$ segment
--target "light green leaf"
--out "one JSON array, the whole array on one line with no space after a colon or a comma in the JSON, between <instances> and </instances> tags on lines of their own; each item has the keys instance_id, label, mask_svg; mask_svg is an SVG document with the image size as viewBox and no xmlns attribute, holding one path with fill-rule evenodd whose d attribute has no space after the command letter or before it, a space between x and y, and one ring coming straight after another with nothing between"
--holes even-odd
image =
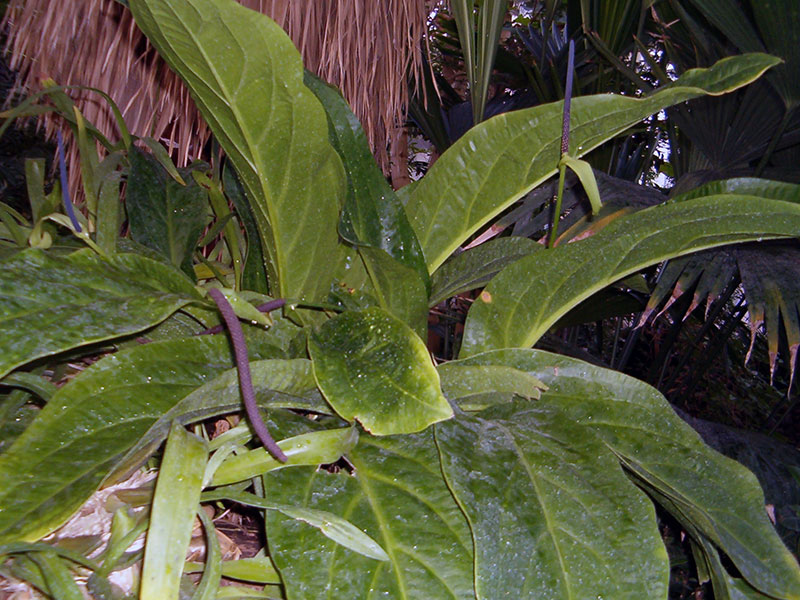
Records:
<instances>
[{"instance_id":1,"label":"light green leaf","mask_svg":"<svg viewBox=\"0 0 800 600\"><path fill-rule=\"evenodd\" d=\"M0 378L22 364L69 349L136 333L160 322L183 306L201 299L190 280L177 270L138 255L120 254L105 260L88 250L79 251L64 257L57 257L35 249L28 249L0 263L0 328L5 333L0 341Z\"/></svg>"},{"instance_id":2,"label":"light green leaf","mask_svg":"<svg viewBox=\"0 0 800 600\"><path fill-rule=\"evenodd\" d=\"M233 366L229 342L222 336L203 336L167 342L155 342L123 351L100 360L58 391L28 428L0 458L0 542L38 539L63 523L101 483L106 475L159 418L183 398ZM276 352L273 346L259 344L255 337L247 343L252 358Z\"/></svg>"},{"instance_id":3,"label":"light green leaf","mask_svg":"<svg viewBox=\"0 0 800 600\"><path fill-rule=\"evenodd\" d=\"M665 260L708 248L736 242L795 236L800 229L800 204L741 195L718 195L655 206L616 220L593 236L580 241L533 254L507 267L491 281L474 303L467 318L461 352L462 357L488 350L509 347L530 347L559 319L582 301L608 285L643 268Z\"/></svg>"},{"instance_id":4,"label":"light green leaf","mask_svg":"<svg viewBox=\"0 0 800 600\"><path fill-rule=\"evenodd\" d=\"M231 456L216 470L211 486L225 485L246 480L273 470L286 467L302 465L315 465L334 463L344 454L350 451L358 441L358 430L354 427L348 427L302 434L279 441L278 445L288 458L286 462L282 463L273 458L264 448L259 448Z\"/></svg>"},{"instance_id":5,"label":"light green leaf","mask_svg":"<svg viewBox=\"0 0 800 600\"><path fill-rule=\"evenodd\" d=\"M511 236L490 240L470 249L452 256L435 272L432 278L432 288L429 306L433 307L447 299L461 293L484 286L504 267L544 247L530 238Z\"/></svg>"},{"instance_id":6,"label":"light green leaf","mask_svg":"<svg viewBox=\"0 0 800 600\"><path fill-rule=\"evenodd\" d=\"M560 153L563 101L496 116L469 131L444 153L411 193L405 209L424 251L429 271L433 272L468 238L523 195L557 172ZM646 97L638 98L607 94L573 98L571 114L571 142L577 159L650 115L668 106L705 94L722 94L751 82L776 63L776 59L762 54L750 54L721 60L710 68L689 71L675 82Z\"/></svg>"},{"instance_id":7,"label":"light green leaf","mask_svg":"<svg viewBox=\"0 0 800 600\"><path fill-rule=\"evenodd\" d=\"M221 563L222 571L222 575L228 578L255 583L270 584L280 584L281 580L279 575L268 556L256 556L255 557L224 561ZM198 572L202 570L202 563L188 563L184 570L185 573Z\"/></svg>"},{"instance_id":8,"label":"light green leaf","mask_svg":"<svg viewBox=\"0 0 800 600\"><path fill-rule=\"evenodd\" d=\"M223 571L222 557L219 539L217 536L217 531L211 519L202 508L197 511L197 515L202 523L205 534L206 542L206 554L203 574L199 583L192 596L192 600L215 600L217 591ZM182 572L186 572L185 565Z\"/></svg>"},{"instance_id":9,"label":"light green leaf","mask_svg":"<svg viewBox=\"0 0 800 600\"><path fill-rule=\"evenodd\" d=\"M356 598L474 600L469 530L463 515L443 482L436 451L430 431L421 434L380 438L362 436L357 447L347 455L354 473L332 473L304 467L271 472L263 478L273 500L286 504L327 510L351 522L381 545L389 557L390 562L378 562L338 547L311 528L272 512L267 515L267 533L273 560L284 578L288 599L306 598L323 599Z\"/></svg>"},{"instance_id":10,"label":"light green leaf","mask_svg":"<svg viewBox=\"0 0 800 600\"><path fill-rule=\"evenodd\" d=\"M635 480L657 493L657 500L668 510L675 511L677 517L707 537L729 557L749 584L765 594L779 598L800 598L800 568L771 525L765 508L763 494L755 477L738 463L719 454L704 444L696 433L676 415L663 396L655 389L630 377L571 358L534 350L508 349L481 354L459 362L468 365L502 364L522 370L542 380L550 388L534 406L560 411L572 424L572 428L590 437L598 436L609 451L613 453ZM639 530L634 529L628 535L637 537Z\"/></svg>"},{"instance_id":11,"label":"light green leaf","mask_svg":"<svg viewBox=\"0 0 800 600\"><path fill-rule=\"evenodd\" d=\"M142 569L140 596L141 600L164 600L178 597L183 567L191 536L196 511L202 488L202 480L207 458L206 442L190 433L177 423L173 423L161 463L152 506Z\"/></svg>"},{"instance_id":12,"label":"light green leaf","mask_svg":"<svg viewBox=\"0 0 800 600\"><path fill-rule=\"evenodd\" d=\"M234 290L229 288L218 288L231 305L236 315L240 319L249 320L254 324L258 324L267 327L271 326L273 322L269 314L260 312L254 305L249 302L240 294Z\"/></svg>"},{"instance_id":13,"label":"light green leaf","mask_svg":"<svg viewBox=\"0 0 800 600\"><path fill-rule=\"evenodd\" d=\"M198 108L240 176L259 229L266 257L272 296L315 302L324 300L344 253L338 242L336 226L346 178L339 157L328 142L328 128L325 113L312 93L304 86L301 59L289 37L267 16L250 10L231 0L134 0L129 3L137 24L169 65L184 79Z\"/></svg>"},{"instance_id":14,"label":"light green leaf","mask_svg":"<svg viewBox=\"0 0 800 600\"><path fill-rule=\"evenodd\" d=\"M566 154L561 157L560 163L573 171L578 177L591 205L591 211L593 215L597 215L601 209L601 198L597 183L591 166L587 161L578 159Z\"/></svg>"},{"instance_id":15,"label":"light green leaf","mask_svg":"<svg viewBox=\"0 0 800 600\"><path fill-rule=\"evenodd\" d=\"M454 420L436 425L436 439L447 483L470 522L475 548L476 591L478 599L513 598L570 598L649 599L666 598L669 570L668 557L661 541L652 504L627 478L618 462L599 437L575 425L570 416L551 403L519 401L490 408L474 416L458 415Z\"/></svg>"},{"instance_id":16,"label":"light green leaf","mask_svg":"<svg viewBox=\"0 0 800 600\"><path fill-rule=\"evenodd\" d=\"M370 537L346 520L326 510L320 510L277 503L247 492L239 492L224 488L202 494L202 501L231 500L246 505L279 512L293 519L306 523L319 530L324 536L341 545L368 558L380 561L388 560L385 551Z\"/></svg>"},{"instance_id":17,"label":"light green leaf","mask_svg":"<svg viewBox=\"0 0 800 600\"><path fill-rule=\"evenodd\" d=\"M346 312L327 322L309 339L309 352L313 362L315 378L326 399L340 416L349 421L356 419L371 433L381 435L421 431L433 423L452 416L452 410L439 388L439 378L422 340L405 324L377 307L358 312Z\"/></svg>"}]
</instances>

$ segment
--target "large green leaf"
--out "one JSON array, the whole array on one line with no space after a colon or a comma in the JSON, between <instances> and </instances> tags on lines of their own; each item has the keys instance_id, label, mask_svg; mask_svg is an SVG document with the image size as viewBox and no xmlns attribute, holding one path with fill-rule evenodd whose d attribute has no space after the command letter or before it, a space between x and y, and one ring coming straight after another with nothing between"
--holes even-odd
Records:
<instances>
[{"instance_id":1,"label":"large green leaf","mask_svg":"<svg viewBox=\"0 0 800 600\"><path fill-rule=\"evenodd\" d=\"M230 0L132 0L130 6L137 23L160 54L185 81L198 108L240 175L257 222L267 258L271 294L277 297L323 301L344 254L339 246L336 225L346 177L337 154L328 141L328 126L323 108L304 84L300 56L289 37L267 17Z\"/></svg>"},{"instance_id":2,"label":"large green leaf","mask_svg":"<svg viewBox=\"0 0 800 600\"><path fill-rule=\"evenodd\" d=\"M617 460L597 435L580 427L554 403L518 401L493 407L473 416L459 415L453 420L436 425L436 434L445 478L470 522L475 548L476 593L479 599L526 598L581 599L585 598L648 599L666 598L668 578L668 559L659 534L652 504L627 478Z\"/></svg>"},{"instance_id":3,"label":"large green leaf","mask_svg":"<svg viewBox=\"0 0 800 600\"><path fill-rule=\"evenodd\" d=\"M672 258L708 248L736 242L795 236L800 229L800 204L743 195L718 195L655 206L616 220L598 233L584 240L535 253L507 267L491 281L472 306L466 322L461 357L488 350L510 347L530 347L561 317L589 296L610 284L645 267Z\"/></svg>"},{"instance_id":4,"label":"large green leaf","mask_svg":"<svg viewBox=\"0 0 800 600\"><path fill-rule=\"evenodd\" d=\"M202 299L193 284L184 274L164 264L133 254L120 254L104 259L88 250L79 251L62 258L36 249L28 249L0 263L0 327L4 331L0 346L0 378L16 367L41 357L53 355L66 350L139 332L162 321L183 306Z\"/></svg>"},{"instance_id":5,"label":"large green leaf","mask_svg":"<svg viewBox=\"0 0 800 600\"><path fill-rule=\"evenodd\" d=\"M360 247L359 252L365 263L374 287L373 293L377 296L378 304L385 310L403 322L409 325L420 338L425 339L427 335L428 297L425 285L417 271L395 259L382 249L371 247Z\"/></svg>"},{"instance_id":6,"label":"large green leaf","mask_svg":"<svg viewBox=\"0 0 800 600\"><path fill-rule=\"evenodd\" d=\"M376 438L362 435L358 445L347 457L354 469L352 475L345 472L334 473L301 467L272 472L264 478L272 500L286 504L326 510L345 518L374 539L388 554L390 562L378 562L341 548L311 527L271 512L266 516L271 555L283 578L288 600L357 598L362 599L473 599L471 548L468 526L443 481L431 432L421 434Z\"/></svg>"},{"instance_id":7,"label":"large green leaf","mask_svg":"<svg viewBox=\"0 0 800 600\"><path fill-rule=\"evenodd\" d=\"M472 129L444 153L411 193L406 210L424 251L429 271L434 272L459 245L518 199L557 171L560 154L563 102L558 102L499 115ZM648 96L636 98L608 94L575 98L572 102L570 134L574 157L582 156L636 123L665 107L705 94L721 94L751 82L776 63L776 59L762 54L751 54L721 60L709 69L693 69L676 81Z\"/></svg>"},{"instance_id":8,"label":"large green leaf","mask_svg":"<svg viewBox=\"0 0 800 600\"><path fill-rule=\"evenodd\" d=\"M37 539L63 523L99 485L105 476L150 427L175 404L205 383L233 366L229 340L222 336L204 336L193 338L147 344L111 355L96 363L58 391L30 426L0 458L0 542ZM251 357L258 358L277 354L274 346L259 344L256 337L247 342Z\"/></svg>"},{"instance_id":9,"label":"large green leaf","mask_svg":"<svg viewBox=\"0 0 800 600\"><path fill-rule=\"evenodd\" d=\"M433 423L452 416L452 410L440 389L438 376L422 340L405 324L377 307L358 312L346 312L327 322L309 339L309 351L313 362L315 378L326 399L340 416L349 421L356 419L369 431L378 435L421 431Z\"/></svg>"},{"instance_id":10,"label":"large green leaf","mask_svg":"<svg viewBox=\"0 0 800 600\"><path fill-rule=\"evenodd\" d=\"M131 235L135 241L160 253L176 266L193 276L192 259L196 244L207 222L208 199L205 191L184 169L183 174L187 184L183 185L174 180L158 160L138 149L132 147L129 157L131 163L125 203Z\"/></svg>"},{"instance_id":11,"label":"large green leaf","mask_svg":"<svg viewBox=\"0 0 800 600\"><path fill-rule=\"evenodd\" d=\"M526 372L542 380L550 388L533 407L560 411L576 431L581 431L588 437L598 436L634 478L646 489L654 490L666 509L676 511L676 516L713 542L729 557L749 584L766 594L779 598L800 598L800 569L772 527L765 509L763 495L756 479L748 470L705 445L694 431L676 415L662 395L652 387L622 374L570 358L535 350L508 349L484 353L456 363L467 365L506 365ZM437 424L437 432L450 424ZM592 460L603 460L602 453Z\"/></svg>"}]
</instances>

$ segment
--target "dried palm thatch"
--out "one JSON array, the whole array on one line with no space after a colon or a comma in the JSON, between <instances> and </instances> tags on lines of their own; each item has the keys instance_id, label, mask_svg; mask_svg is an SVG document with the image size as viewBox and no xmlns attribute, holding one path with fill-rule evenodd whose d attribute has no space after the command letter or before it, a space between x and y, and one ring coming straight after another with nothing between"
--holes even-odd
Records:
<instances>
[{"instance_id":1,"label":"dried palm thatch","mask_svg":"<svg viewBox=\"0 0 800 600\"><path fill-rule=\"evenodd\" d=\"M106 91L118 105L133 134L148 135L164 141L181 166L200 156L210 133L179 78L171 72L136 26L128 9L113 0L10 0L4 21L9 33L8 44L12 68L19 71L21 89L31 92L39 88L41 79L48 76L61 85L85 85ZM420 82L420 45L425 34L428 0L239 0L243 5L273 17L289 34L302 54L305 66L340 88L364 127L376 157L387 173L391 162L389 148L395 156L403 146L401 137L408 97L408 75ZM96 93L74 92L78 107L104 134L111 135L115 128L112 113ZM52 135L59 124L53 118L45 119L46 132ZM77 165L76 149L71 150L71 165Z\"/></svg>"}]
</instances>

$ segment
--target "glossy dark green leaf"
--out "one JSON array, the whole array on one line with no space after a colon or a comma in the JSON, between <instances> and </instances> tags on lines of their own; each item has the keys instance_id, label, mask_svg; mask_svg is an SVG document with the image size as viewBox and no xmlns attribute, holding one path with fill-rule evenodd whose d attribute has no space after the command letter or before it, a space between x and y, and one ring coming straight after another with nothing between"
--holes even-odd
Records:
<instances>
[{"instance_id":1,"label":"glossy dark green leaf","mask_svg":"<svg viewBox=\"0 0 800 600\"><path fill-rule=\"evenodd\" d=\"M204 336L168 342L155 342L123 351L100 360L58 391L25 432L0 458L0 479L5 483L0 490L0 542L38 539L64 522L100 484L106 475L162 415L189 394L233 366L229 341L222 336ZM250 355L256 358L263 352L274 352L274 347L259 348L258 343L249 343Z\"/></svg>"},{"instance_id":2,"label":"glossy dark green leaf","mask_svg":"<svg viewBox=\"0 0 800 600\"><path fill-rule=\"evenodd\" d=\"M131 163L125 204L132 238L137 242L162 254L175 266L193 277L192 256L197 242L207 222L208 199L205 190L184 172L185 185L176 182L156 159L141 150L132 147L129 157Z\"/></svg>"},{"instance_id":3,"label":"glossy dark green leaf","mask_svg":"<svg viewBox=\"0 0 800 600\"><path fill-rule=\"evenodd\" d=\"M309 339L309 351L313 362L315 378L326 399L340 416L349 421L356 419L369 431L377 435L421 431L433 423L452 416L452 409L442 394L439 385L439 378L422 340L405 324L377 307L358 312L346 312L327 322Z\"/></svg>"},{"instance_id":4,"label":"glossy dark green leaf","mask_svg":"<svg viewBox=\"0 0 800 600\"><path fill-rule=\"evenodd\" d=\"M242 272L241 285L243 289L256 291L264 294L268 293L268 284L261 238L258 232L258 228L244 190L234 171L227 163L223 171L223 184L226 197L232 202L243 226L247 237L246 255Z\"/></svg>"},{"instance_id":5,"label":"glossy dark green leaf","mask_svg":"<svg viewBox=\"0 0 800 600\"><path fill-rule=\"evenodd\" d=\"M797 598L800 587L800 568L771 525L764 504L764 497L756 479L747 469L706 446L692 429L676 415L663 396L655 389L630 377L571 358L534 350L506 349L477 355L458 363L469 365L501 364L525 371L543 381L550 388L533 407L560 411L571 424L573 429L590 437L597 436L606 448L645 489L653 489L665 500L660 503L709 539L729 557L749 584L765 594L780 598ZM591 461L604 461L602 452ZM639 534L636 529L627 534L635 538Z\"/></svg>"},{"instance_id":6,"label":"glossy dark green leaf","mask_svg":"<svg viewBox=\"0 0 800 600\"><path fill-rule=\"evenodd\" d=\"M201 300L191 281L177 270L138 255L118 254L106 260L86 249L62 258L31 248L0 263L0 326L4 333L0 346L0 377L22 364L69 349L138 332L159 323L183 306Z\"/></svg>"},{"instance_id":7,"label":"glossy dark green leaf","mask_svg":"<svg viewBox=\"0 0 800 600\"><path fill-rule=\"evenodd\" d=\"M530 347L561 317L589 296L617 280L650 265L692 252L730 243L780 237L793 237L800 228L800 204L740 195L717 195L655 206L616 220L595 235L580 241L533 254L507 267L489 283L470 309L465 327L461 357L488 350L509 347Z\"/></svg>"},{"instance_id":8,"label":"glossy dark green leaf","mask_svg":"<svg viewBox=\"0 0 800 600\"><path fill-rule=\"evenodd\" d=\"M178 423L173 422L160 467L152 505L141 576L140 600L159 600L178 597L183 566L190 541L196 512L202 489L202 481L208 453L207 444L204 440L188 432Z\"/></svg>"},{"instance_id":9,"label":"glossy dark green leaf","mask_svg":"<svg viewBox=\"0 0 800 600\"><path fill-rule=\"evenodd\" d=\"M722 194L729 194L747 196L756 196L764 198L800 203L800 185L791 183L748 177L741 177L710 182L674 197L674 201L683 201L700 197Z\"/></svg>"},{"instance_id":10,"label":"glossy dark green leaf","mask_svg":"<svg viewBox=\"0 0 800 600\"><path fill-rule=\"evenodd\" d=\"M267 531L272 556L285 581L287 600L357 598L409 599L414 598L473 600L471 544L467 522L443 482L436 452L430 431L421 434L378 438L362 436L357 447L347 455L354 473L333 473L302 467L269 473L264 479L272 499L286 504L327 510L350 521L381 545L389 557L390 562L379 562L341 548L310 527L272 512L267 515Z\"/></svg>"},{"instance_id":11,"label":"glossy dark green leaf","mask_svg":"<svg viewBox=\"0 0 800 600\"><path fill-rule=\"evenodd\" d=\"M424 251L429 271L433 272L468 238L518 199L557 171L560 149L563 103L558 102L499 115L472 129L442 155L411 193L405 209ZM575 98L572 102L570 135L575 157L579 158L636 123L663 108L705 94L721 94L751 82L776 63L775 59L760 53L723 59L710 68L689 71L680 79L648 96L636 98L608 94Z\"/></svg>"},{"instance_id":12,"label":"glossy dark green leaf","mask_svg":"<svg viewBox=\"0 0 800 600\"><path fill-rule=\"evenodd\" d=\"M416 270L424 281L428 282L428 274L420 245L409 222L402 205L375 161L362 127L338 90L306 71L305 83L321 102L328 115L331 141L342 159L348 179L349 191L339 228L343 237L352 243L382 249L403 264Z\"/></svg>"},{"instance_id":13,"label":"glossy dark green leaf","mask_svg":"<svg viewBox=\"0 0 800 600\"><path fill-rule=\"evenodd\" d=\"M32 373L19 371L10 374L0 380L0 387L4 386L27 390L45 402L47 402L57 390L57 386L49 380L39 375Z\"/></svg>"},{"instance_id":14,"label":"glossy dark green leaf","mask_svg":"<svg viewBox=\"0 0 800 600\"><path fill-rule=\"evenodd\" d=\"M323 108L304 84L301 58L289 37L270 19L231 0L135 0L129 3L137 23L164 60L182 77L200 111L241 178L261 235L270 281L270 292L277 297L322 302L345 254L339 244L336 227L346 180L340 159L328 141L328 127Z\"/></svg>"},{"instance_id":15,"label":"glossy dark green leaf","mask_svg":"<svg viewBox=\"0 0 800 600\"><path fill-rule=\"evenodd\" d=\"M473 416L459 415L453 420L436 426L436 436L446 480L470 522L475 546L476 592L481 599L538 597L547 598L666 598L669 563L660 537L652 504L627 478L618 462L599 437L576 426L569 416L548 403L517 402L493 407Z\"/></svg>"},{"instance_id":16,"label":"glossy dark green leaf","mask_svg":"<svg viewBox=\"0 0 800 600\"><path fill-rule=\"evenodd\" d=\"M430 290L430 280L421 248L402 205L375 161L362 128L338 90L307 73L305 83L316 95L327 111L330 127L331 142L339 153L347 173L348 192L338 229L343 238L360 249L374 286L381 306L405 322L425 320L427 295ZM397 277L405 266L410 273L404 273L400 282ZM395 292L399 286L406 289L401 297ZM400 267L391 265L392 260L400 263ZM410 313L413 319L405 317Z\"/></svg>"},{"instance_id":17,"label":"glossy dark green leaf","mask_svg":"<svg viewBox=\"0 0 800 600\"><path fill-rule=\"evenodd\" d=\"M29 403L34 399L31 395L21 389L14 389L10 393L0 395L0 454L6 451L21 434L39 413L39 409L36 405Z\"/></svg>"},{"instance_id":18,"label":"glossy dark green leaf","mask_svg":"<svg viewBox=\"0 0 800 600\"><path fill-rule=\"evenodd\" d=\"M445 300L458 294L484 286L504 267L544 247L530 238L511 236L487 241L476 247L451 256L433 275L431 296L429 306L434 306Z\"/></svg>"}]
</instances>

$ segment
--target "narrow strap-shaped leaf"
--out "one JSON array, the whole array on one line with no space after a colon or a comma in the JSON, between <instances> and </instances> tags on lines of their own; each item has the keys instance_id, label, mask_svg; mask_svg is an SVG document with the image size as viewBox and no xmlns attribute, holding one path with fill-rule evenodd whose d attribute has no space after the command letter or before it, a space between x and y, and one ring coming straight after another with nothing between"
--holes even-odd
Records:
<instances>
[{"instance_id":1,"label":"narrow strap-shaped leaf","mask_svg":"<svg viewBox=\"0 0 800 600\"><path fill-rule=\"evenodd\" d=\"M273 470L280 468L302 465L317 465L334 463L352 448L358 440L358 430L354 427L350 427L308 433L281 440L277 444L287 457L287 462L281 462L270 456L264 449L260 448L230 456L215 472L212 482L214 486L229 484L247 480Z\"/></svg>"},{"instance_id":2,"label":"narrow strap-shaped leaf","mask_svg":"<svg viewBox=\"0 0 800 600\"><path fill-rule=\"evenodd\" d=\"M372 559L382 561L388 560L386 553L374 540L347 521L332 513L325 511L276 503L247 492L237 492L222 488L209 492L205 492L202 496L202 501L223 500L231 500L246 505L280 512L293 519L302 521L318 529L323 535L347 548Z\"/></svg>"},{"instance_id":3,"label":"narrow strap-shaped leaf","mask_svg":"<svg viewBox=\"0 0 800 600\"><path fill-rule=\"evenodd\" d=\"M41 571L51 596L55 600L83 600L84 597L77 585L73 575L57 554L52 551L39 552L31 553L30 557L37 565Z\"/></svg>"},{"instance_id":4,"label":"narrow strap-shaped leaf","mask_svg":"<svg viewBox=\"0 0 800 600\"><path fill-rule=\"evenodd\" d=\"M221 550L219 540L213 522L208 516L203 509L197 511L197 514L201 521L205 531L207 547L205 561L205 566L201 580L192 596L192 600L215 600L217 591L223 570Z\"/></svg>"},{"instance_id":5,"label":"narrow strap-shaped leaf","mask_svg":"<svg viewBox=\"0 0 800 600\"><path fill-rule=\"evenodd\" d=\"M172 427L161 464L152 506L142 570L140 596L141 600L161 600L177 598L183 566L188 548L198 503L200 498L202 479L207 458L207 449L205 441L191 434L176 423Z\"/></svg>"}]
</instances>

